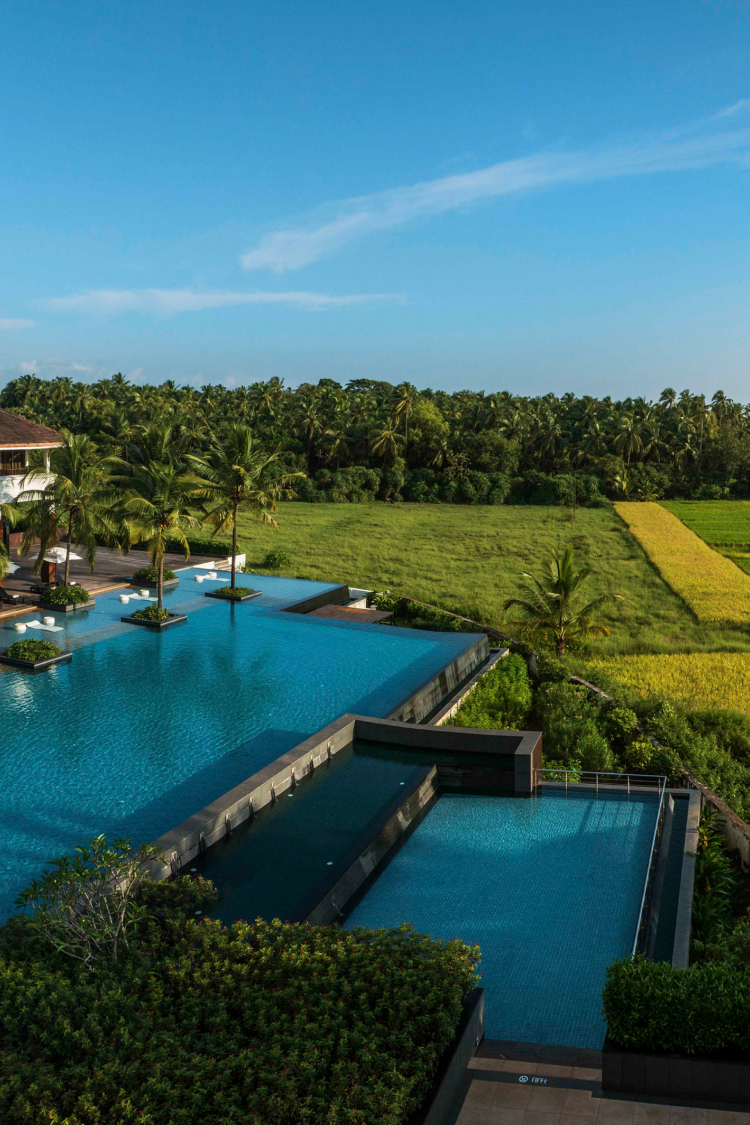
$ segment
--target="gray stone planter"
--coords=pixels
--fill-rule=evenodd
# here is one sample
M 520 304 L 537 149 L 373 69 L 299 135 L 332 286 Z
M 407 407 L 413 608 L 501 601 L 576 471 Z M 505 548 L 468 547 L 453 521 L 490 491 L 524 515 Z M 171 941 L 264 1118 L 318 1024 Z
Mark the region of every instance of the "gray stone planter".
M 122 616 L 121 622 L 138 626 L 142 626 L 154 630 L 159 631 L 180 623 L 187 621 L 187 615 L 173 615 L 162 621 L 151 621 L 131 616 Z
M 681 1055 L 675 1052 L 655 1052 L 621 1048 L 607 1037 L 602 1051 L 602 1089 L 607 1092 L 745 1105 L 750 1104 L 750 1053 L 730 1050 L 716 1052 L 710 1055 L 698 1056 Z
M 51 667 L 58 664 L 70 662 L 72 659 L 72 653 L 68 652 L 64 653 L 38 661 L 29 661 L 11 657 L 4 653 L 0 655 L 0 664 L 4 664 L 9 666 L 32 671 L 40 671 Z
M 484 993 L 482 988 L 476 988 L 466 995 L 464 1012 L 455 1037 L 441 1060 L 431 1088 L 423 1104 L 410 1118 L 409 1125 L 443 1125 L 453 1101 L 461 1086 L 469 1062 L 484 1035 Z
M 251 593 L 240 596 L 231 596 L 222 594 L 218 590 L 207 592 L 203 596 L 232 604 L 246 602 L 261 595 L 262 591 L 254 591 Z
M 127 580 L 132 587 L 139 588 L 158 589 L 158 583 L 138 579 L 132 577 Z M 164 581 L 162 585 L 163 590 L 171 589 L 178 586 L 180 579 L 176 578 Z
M 58 605 L 42 602 L 38 602 L 38 608 L 53 613 L 69 613 L 93 608 L 96 604 L 95 599 L 91 598 L 87 602 L 64 605 Z

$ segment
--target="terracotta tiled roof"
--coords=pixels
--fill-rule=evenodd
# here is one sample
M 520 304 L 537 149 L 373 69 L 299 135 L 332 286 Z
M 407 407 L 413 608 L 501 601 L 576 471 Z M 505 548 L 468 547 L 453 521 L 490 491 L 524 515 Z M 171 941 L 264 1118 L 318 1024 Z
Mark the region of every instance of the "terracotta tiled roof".
M 7 411 L 0 409 L 0 449 L 34 448 L 55 446 L 61 444 L 62 439 L 60 434 L 50 428 Z

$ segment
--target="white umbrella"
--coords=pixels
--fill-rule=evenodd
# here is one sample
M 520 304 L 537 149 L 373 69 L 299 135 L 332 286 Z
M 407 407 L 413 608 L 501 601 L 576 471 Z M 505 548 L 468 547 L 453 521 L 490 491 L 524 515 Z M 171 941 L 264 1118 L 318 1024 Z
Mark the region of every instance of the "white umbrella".
M 66 561 L 66 548 L 56 547 L 48 550 L 43 557 L 46 562 L 62 564 Z M 78 555 L 71 550 L 70 556 L 70 560 L 81 560 L 82 557 Z M 30 561 L 34 562 L 38 561 L 39 555 L 31 557 Z

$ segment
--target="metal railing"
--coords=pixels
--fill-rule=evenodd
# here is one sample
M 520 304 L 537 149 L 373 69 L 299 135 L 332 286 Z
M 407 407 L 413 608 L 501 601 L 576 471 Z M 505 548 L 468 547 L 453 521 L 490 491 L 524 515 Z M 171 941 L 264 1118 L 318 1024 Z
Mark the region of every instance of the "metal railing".
M 545 780 L 561 787 L 564 781 L 565 791 L 571 785 L 589 788 L 593 786 L 598 793 L 600 784 L 607 789 L 619 786 L 625 786 L 628 794 L 634 789 L 652 788 L 658 790 L 659 801 L 649 857 L 631 951 L 631 958 L 637 954 L 642 931 L 649 916 L 655 871 L 655 860 L 664 820 L 664 799 L 667 780 L 665 776 L 600 772 L 594 771 L 549 769 L 543 767 L 534 769 L 535 787 Z M 554 775 L 550 780 L 542 775 Z

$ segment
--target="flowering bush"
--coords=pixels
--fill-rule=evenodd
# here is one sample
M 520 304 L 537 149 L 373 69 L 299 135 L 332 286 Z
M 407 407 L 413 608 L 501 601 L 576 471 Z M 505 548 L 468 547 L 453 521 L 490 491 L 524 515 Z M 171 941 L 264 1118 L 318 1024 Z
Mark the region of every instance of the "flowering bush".
M 474 985 L 478 952 L 457 941 L 439 943 L 404 926 L 392 931 L 353 931 L 260 921 L 225 927 L 196 913 L 217 900 L 211 884 L 183 877 L 168 884 L 144 885 L 146 913 L 128 954 L 117 962 L 100 962 L 90 971 L 41 942 L 22 916 L 0 928 L 0 1120 L 6 1125 L 103 1125 L 106 1121 L 120 1125 L 259 1125 L 265 1123 L 399 1125 L 425 1098 L 440 1057 L 456 1032 L 464 994 Z

